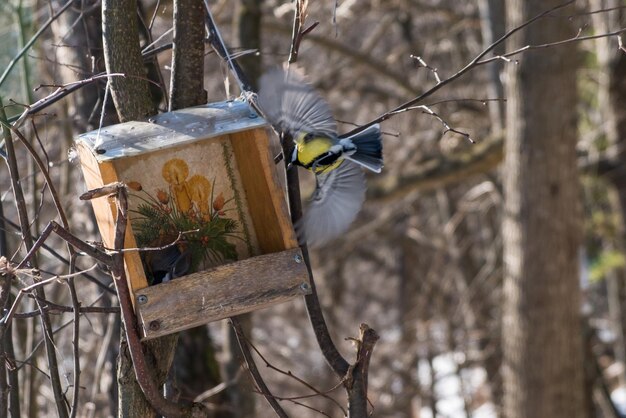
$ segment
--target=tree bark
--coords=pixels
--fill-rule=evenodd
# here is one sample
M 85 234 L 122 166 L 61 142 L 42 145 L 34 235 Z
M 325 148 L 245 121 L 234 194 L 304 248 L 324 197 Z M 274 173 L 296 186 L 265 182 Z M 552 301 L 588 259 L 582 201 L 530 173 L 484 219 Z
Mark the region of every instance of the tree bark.
M 569 45 L 549 50 L 529 51 L 518 64 L 508 66 L 507 105 L 507 134 L 505 148 L 504 183 L 505 207 L 503 230 L 504 258 L 503 378 L 504 382 L 504 416 L 508 418 L 529 417 L 574 418 L 586 416 L 583 382 L 583 360 L 580 318 L 579 255 L 582 236 L 581 209 L 576 160 L 576 69 L 578 62 L 575 47 Z M 510 40 L 509 49 L 570 37 L 575 30 L 566 18 L 554 18 L 539 27 L 532 27 L 521 31 Z M 510 0 L 506 2 L 508 27 L 515 27 L 542 11 L 562 3 L 558 0 Z
M 235 26 L 237 29 L 237 33 L 240 47 L 245 50 L 250 49 L 256 49 L 260 51 L 262 39 L 261 32 L 261 21 L 262 16 L 261 7 L 263 0 L 239 0 L 237 11 L 235 15 Z M 261 75 L 262 69 L 261 54 L 249 54 L 237 59 L 245 73 L 248 77 L 253 88 L 256 91 L 258 87 L 257 82 Z
M 111 93 L 120 121 L 140 120 L 157 112 L 152 101 L 140 48 L 137 15 L 137 4 L 135 0 L 103 0 L 102 5 L 103 43 L 106 68 L 108 73 L 124 73 L 124 77 L 110 77 Z M 122 335 L 118 368 L 118 382 L 119 388 L 118 417 L 154 417 L 156 414 L 146 399 L 137 382 L 127 346 Z M 153 365 L 158 386 L 163 385 L 171 365 L 177 336 L 167 336 L 156 340 L 149 341 L 144 346 L 148 361 Z
M 109 80 L 111 88 L 111 95 L 115 104 L 118 116 L 121 122 L 143 119 L 157 112 L 151 99 L 147 77 L 147 72 L 143 62 L 140 49 L 137 17 L 137 0 L 102 0 L 103 45 L 107 73 L 123 73 L 124 77 L 111 77 Z
M 170 92 L 169 111 L 206 103 L 206 94 L 204 87 L 204 8 L 201 0 L 175 0 L 174 5 L 174 25 L 172 67 L 172 74 L 170 86 Z

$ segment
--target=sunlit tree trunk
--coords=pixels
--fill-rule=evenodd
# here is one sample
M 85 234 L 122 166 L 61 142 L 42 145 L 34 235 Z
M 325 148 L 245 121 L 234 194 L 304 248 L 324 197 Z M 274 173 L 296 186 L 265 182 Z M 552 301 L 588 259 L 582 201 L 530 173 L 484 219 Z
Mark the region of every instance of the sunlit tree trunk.
M 530 417 L 573 418 L 587 416 L 583 386 L 583 363 L 580 310 L 579 260 L 582 232 L 581 207 L 576 158 L 576 69 L 578 61 L 575 48 L 570 44 L 547 50 L 529 51 L 520 61 L 519 65 L 509 65 L 507 76 L 507 130 L 505 147 L 504 188 L 505 196 L 503 234 L 505 279 L 504 286 L 503 352 L 504 407 L 503 416 L 510 418 L 526 418 Z M 530 27 L 512 38 L 508 49 L 570 37 L 575 31 L 566 18 L 553 18 L 539 29 Z M 562 3 L 558 0 L 510 0 L 506 2 L 508 27 L 515 27 L 542 11 Z

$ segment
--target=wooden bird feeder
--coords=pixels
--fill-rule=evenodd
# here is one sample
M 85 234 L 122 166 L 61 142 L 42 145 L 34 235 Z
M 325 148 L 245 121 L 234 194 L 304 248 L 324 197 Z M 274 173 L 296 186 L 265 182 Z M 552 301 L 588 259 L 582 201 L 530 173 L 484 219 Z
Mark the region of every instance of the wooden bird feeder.
M 125 266 L 137 317 L 145 340 L 280 303 L 310 292 L 308 275 L 290 219 L 283 188 L 278 180 L 278 173 L 269 149 L 269 140 L 266 122 L 241 101 L 228 101 L 159 114 L 145 122 L 127 122 L 80 135 L 75 141 L 87 187 L 93 189 L 119 180 L 130 186 L 129 203 L 130 224 L 126 234 L 126 248 L 155 248 L 177 243 L 159 251 L 130 251 L 125 254 Z M 104 245 L 112 249 L 115 226 L 116 206 L 112 199 L 105 197 L 91 200 Z M 176 242 L 180 232 L 183 238 Z

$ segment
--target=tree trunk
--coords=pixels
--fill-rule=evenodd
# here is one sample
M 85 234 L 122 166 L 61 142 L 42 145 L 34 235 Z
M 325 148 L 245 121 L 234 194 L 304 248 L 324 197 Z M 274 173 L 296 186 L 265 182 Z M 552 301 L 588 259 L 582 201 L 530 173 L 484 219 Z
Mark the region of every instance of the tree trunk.
M 587 416 L 583 386 L 583 361 L 580 316 L 579 255 L 582 234 L 581 213 L 576 158 L 576 68 L 578 61 L 575 48 L 570 44 L 547 50 L 529 51 L 518 64 L 508 66 L 507 105 L 507 133 L 505 147 L 504 186 L 505 204 L 503 231 L 504 257 L 503 379 L 504 383 L 504 416 L 508 418 L 547 417 L 556 418 L 574 418 Z M 566 18 L 554 18 L 520 32 L 509 41 L 509 50 L 529 44 L 537 44 L 570 37 L 575 30 Z M 513 28 L 539 13 L 562 2 L 558 0 L 510 0 L 506 3 L 508 27 Z
M 234 27 L 237 28 L 237 37 L 239 41 L 239 45 L 245 50 L 250 49 L 256 49 L 260 51 L 261 45 L 261 16 L 262 18 L 261 6 L 264 0 L 239 0 L 236 14 Z M 261 54 L 249 54 L 237 59 L 255 90 L 257 89 L 257 82 L 261 75 Z
M 110 78 L 111 93 L 119 118 L 122 122 L 141 119 L 145 118 L 156 113 L 156 109 L 152 103 L 147 78 L 147 72 L 142 59 L 139 41 L 136 0 L 102 0 L 103 45 L 107 73 L 122 73 L 125 77 L 115 76 Z
M 103 0 L 102 5 L 103 41 L 106 68 L 108 73 L 123 73 L 126 77 L 114 77 L 110 78 L 111 92 L 120 122 L 141 119 L 157 112 L 151 99 L 146 73 L 140 49 L 137 16 L 137 4 L 135 0 Z M 123 334 L 120 349 L 118 369 L 119 400 L 118 405 L 118 417 L 152 417 L 156 415 L 137 383 L 128 348 Z M 175 335 L 152 340 L 144 344 L 144 350 L 150 363 L 153 367 L 157 385 L 163 385 L 172 362 L 176 339 Z
M 204 8 L 201 0 L 175 0 L 174 5 L 174 31 L 172 65 L 172 74 L 170 86 L 170 92 L 169 111 L 206 103 L 206 93 L 204 89 Z

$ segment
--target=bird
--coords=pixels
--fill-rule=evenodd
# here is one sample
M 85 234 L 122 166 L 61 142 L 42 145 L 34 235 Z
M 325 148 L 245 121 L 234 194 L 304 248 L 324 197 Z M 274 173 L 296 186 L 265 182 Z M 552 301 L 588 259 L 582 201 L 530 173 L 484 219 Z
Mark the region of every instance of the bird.
M 295 165 L 304 167 L 315 174 L 316 186 L 304 215 L 295 226 L 300 240 L 312 247 L 320 247 L 344 234 L 355 219 L 365 201 L 366 181 L 362 167 L 379 174 L 383 167 L 381 130 L 379 124 L 374 124 L 351 136 L 340 137 L 337 132 L 337 125 L 329 105 L 306 79 L 302 70 L 292 65 L 287 69 L 275 68 L 264 74 L 259 81 L 260 86 L 257 103 L 265 118 L 280 134 L 290 136 L 294 143 L 293 151 L 288 161 L 288 167 Z

